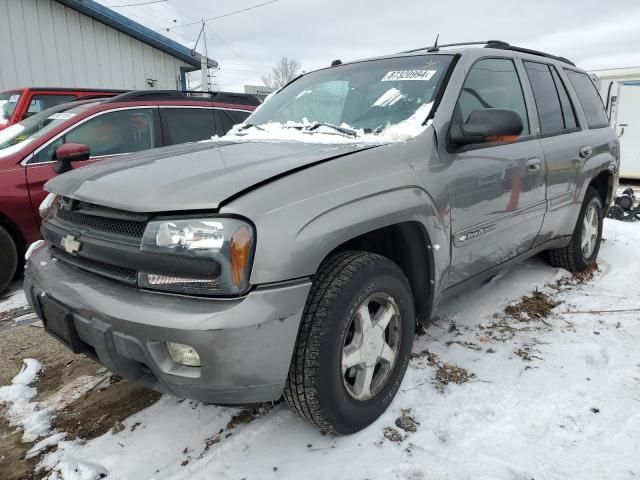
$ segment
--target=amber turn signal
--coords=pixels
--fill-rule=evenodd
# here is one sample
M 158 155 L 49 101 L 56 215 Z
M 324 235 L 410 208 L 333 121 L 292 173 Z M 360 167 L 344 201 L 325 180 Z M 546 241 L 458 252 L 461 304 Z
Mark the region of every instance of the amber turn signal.
M 252 247 L 252 231 L 246 226 L 240 226 L 233 235 L 230 246 L 231 268 L 231 281 L 234 286 L 238 288 L 243 286 L 248 269 Z

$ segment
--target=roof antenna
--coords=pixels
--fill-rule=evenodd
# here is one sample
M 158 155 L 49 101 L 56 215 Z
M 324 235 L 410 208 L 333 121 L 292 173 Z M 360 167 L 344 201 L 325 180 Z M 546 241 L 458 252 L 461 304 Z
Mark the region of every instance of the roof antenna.
M 439 50 L 438 44 L 439 36 L 439 32 L 436 37 L 434 45 L 428 49 L 427 48 L 427 52 L 435 52 Z

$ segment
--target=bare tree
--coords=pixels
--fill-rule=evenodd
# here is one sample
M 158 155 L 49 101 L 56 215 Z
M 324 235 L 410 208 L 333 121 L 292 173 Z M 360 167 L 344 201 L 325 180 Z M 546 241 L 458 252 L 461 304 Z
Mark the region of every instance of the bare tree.
M 298 74 L 302 66 L 295 60 L 282 57 L 276 66 L 272 68 L 271 73 L 262 76 L 262 80 L 265 85 L 274 88 L 281 88 L 295 78 Z

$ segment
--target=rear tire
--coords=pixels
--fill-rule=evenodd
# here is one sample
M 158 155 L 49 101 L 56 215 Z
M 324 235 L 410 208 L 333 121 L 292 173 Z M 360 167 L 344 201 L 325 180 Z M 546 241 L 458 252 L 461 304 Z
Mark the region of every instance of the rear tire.
M 12 237 L 4 228 L 0 227 L 0 292 L 5 291 L 11 283 L 15 275 L 18 264 L 18 252 Z
M 555 267 L 560 267 L 572 272 L 584 271 L 587 267 L 596 261 L 602 240 L 603 218 L 603 209 L 602 202 L 598 193 L 594 188 L 589 187 L 586 194 L 571 241 L 566 247 L 548 251 L 549 262 Z
M 368 426 L 384 412 L 395 396 L 406 371 L 410 357 L 415 327 L 414 303 L 409 283 L 402 271 L 395 263 L 385 257 L 365 252 L 350 251 L 331 256 L 320 267 L 309 293 L 285 389 L 285 398 L 290 407 L 311 424 L 326 432 L 337 434 L 351 434 Z

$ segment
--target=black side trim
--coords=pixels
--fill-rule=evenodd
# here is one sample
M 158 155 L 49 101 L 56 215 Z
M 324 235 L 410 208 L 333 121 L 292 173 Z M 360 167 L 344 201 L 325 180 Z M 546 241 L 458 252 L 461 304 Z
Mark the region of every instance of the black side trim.
M 363 147 L 361 149 L 344 153 L 306 164 L 268 178 L 257 183 L 240 191 L 221 201 L 218 206 L 218 211 L 229 203 L 237 199 L 254 190 L 288 176 L 315 166 L 353 154 L 362 152 L 385 145 L 386 144 L 378 144 L 380 145 L 375 145 Z
M 439 302 L 456 295 L 468 289 L 481 284 L 503 270 L 521 262 L 545 250 L 556 248 L 561 248 L 567 245 L 572 237 L 566 236 L 548 241 L 530 250 L 503 262 L 490 269 L 449 287 L 443 292 L 438 300 Z

